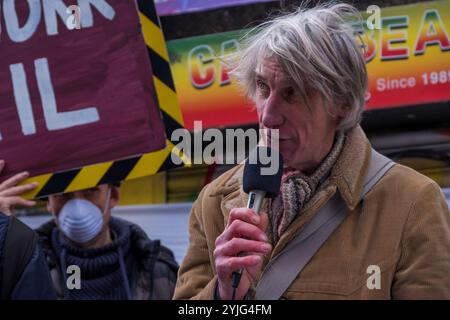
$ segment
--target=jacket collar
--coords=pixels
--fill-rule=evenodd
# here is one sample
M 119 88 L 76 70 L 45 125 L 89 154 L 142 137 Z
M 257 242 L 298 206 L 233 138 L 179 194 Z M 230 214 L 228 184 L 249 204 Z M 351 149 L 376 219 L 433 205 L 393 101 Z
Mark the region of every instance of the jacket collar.
M 350 210 L 354 210 L 359 203 L 364 181 L 369 167 L 371 155 L 371 145 L 361 127 L 359 125 L 348 132 L 345 144 L 341 154 L 332 169 L 330 177 L 331 181 L 330 182 L 335 184 L 347 206 Z

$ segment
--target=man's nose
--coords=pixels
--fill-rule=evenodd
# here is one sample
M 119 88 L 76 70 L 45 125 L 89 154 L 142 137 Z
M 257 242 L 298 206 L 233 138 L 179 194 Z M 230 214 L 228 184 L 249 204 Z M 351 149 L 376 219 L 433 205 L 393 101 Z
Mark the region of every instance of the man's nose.
M 265 102 L 262 109 L 261 122 L 265 128 L 271 129 L 275 129 L 280 127 L 284 123 L 284 118 L 281 112 L 281 102 L 279 98 L 275 95 L 271 95 Z

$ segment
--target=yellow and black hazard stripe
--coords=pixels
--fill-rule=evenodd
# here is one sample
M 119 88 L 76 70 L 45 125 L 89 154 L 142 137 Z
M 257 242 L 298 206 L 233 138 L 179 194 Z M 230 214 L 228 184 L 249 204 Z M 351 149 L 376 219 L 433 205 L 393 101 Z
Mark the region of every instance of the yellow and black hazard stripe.
M 53 194 L 75 191 L 101 184 L 122 181 L 154 174 L 183 165 L 173 163 L 172 156 L 182 160 L 185 165 L 190 161 L 178 150 L 170 140 L 173 131 L 183 127 L 183 121 L 170 68 L 169 58 L 163 34 L 153 1 L 143 0 L 138 0 L 139 14 L 144 37 L 153 71 L 153 81 L 162 117 L 165 125 L 167 140 L 165 149 L 155 152 L 123 160 L 103 163 L 63 172 L 43 175 L 30 178 L 22 183 L 25 184 L 34 181 L 38 181 L 38 187 L 24 196 L 28 198 L 38 198 Z

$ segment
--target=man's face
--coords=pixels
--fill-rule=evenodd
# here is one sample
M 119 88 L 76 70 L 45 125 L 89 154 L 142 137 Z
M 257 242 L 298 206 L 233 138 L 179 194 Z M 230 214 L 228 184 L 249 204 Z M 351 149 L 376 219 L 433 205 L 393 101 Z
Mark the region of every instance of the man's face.
M 275 61 L 271 59 L 263 59 L 257 68 L 256 86 L 257 88 L 255 100 L 261 129 L 279 129 L 279 147 L 284 159 L 284 164 L 308 174 L 320 163 L 331 149 L 339 119 L 331 116 L 326 110 L 320 94 L 316 92 L 309 92 L 311 111 L 306 105 L 297 91 L 293 83 Z M 345 116 L 344 110 L 338 110 L 338 116 Z
M 70 200 L 75 198 L 80 199 L 88 200 L 99 208 L 102 212 L 106 212 L 106 216 L 104 220 L 109 220 L 110 210 L 117 204 L 119 197 L 119 188 L 108 184 L 104 184 L 96 187 L 91 188 L 80 191 L 72 192 L 56 195 L 49 196 L 47 204 L 47 210 L 54 216 L 55 220 L 59 215 L 63 206 Z M 105 208 L 105 205 L 107 205 L 109 192 L 108 191 L 111 187 L 110 199 L 108 208 Z

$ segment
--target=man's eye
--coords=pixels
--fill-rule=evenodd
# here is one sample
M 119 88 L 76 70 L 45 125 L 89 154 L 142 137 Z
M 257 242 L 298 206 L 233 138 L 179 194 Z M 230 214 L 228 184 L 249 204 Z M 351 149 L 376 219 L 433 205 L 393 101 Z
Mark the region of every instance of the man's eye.
M 261 91 L 268 91 L 268 86 L 261 80 L 257 80 L 256 82 L 257 88 Z

